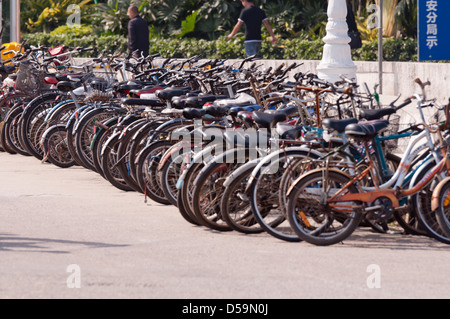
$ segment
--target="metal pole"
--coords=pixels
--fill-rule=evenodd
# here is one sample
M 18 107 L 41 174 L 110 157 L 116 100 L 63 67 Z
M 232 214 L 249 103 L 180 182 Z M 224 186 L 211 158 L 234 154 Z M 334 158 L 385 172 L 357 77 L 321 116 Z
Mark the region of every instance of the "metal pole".
M 0 46 L 3 42 L 2 41 L 3 29 L 2 31 L 3 25 L 3 12 L 2 7 L 3 3 L 2 2 L 4 1 L 0 0 Z
M 21 42 L 21 38 L 20 21 L 20 0 L 16 0 L 16 38 L 17 42 Z
M 383 92 L 383 0 L 379 0 L 379 16 L 378 43 L 378 65 L 379 85 L 379 93 L 382 94 Z
M 15 21 L 16 17 L 16 2 L 17 1 L 13 0 L 11 1 L 10 2 L 10 42 L 16 42 L 16 25 Z
M 10 38 L 11 36 L 10 42 L 19 42 L 20 40 L 20 1 L 18 0 L 11 0 L 10 6 L 10 26 L 11 24 L 10 33 Z

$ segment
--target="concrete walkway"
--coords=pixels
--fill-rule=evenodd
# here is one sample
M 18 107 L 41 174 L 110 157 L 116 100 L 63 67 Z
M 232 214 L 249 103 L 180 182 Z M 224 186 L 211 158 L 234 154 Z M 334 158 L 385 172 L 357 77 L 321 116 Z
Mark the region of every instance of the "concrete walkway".
M 234 232 L 218 232 L 188 224 L 173 206 L 162 206 L 150 201 L 145 204 L 143 194 L 119 191 L 97 174 L 79 167 L 61 169 L 49 164 L 41 164 L 36 158 L 0 153 L 0 298 L 184 298 L 187 306 L 190 299 L 205 298 L 219 299 L 224 298 L 450 298 L 448 267 L 450 260 L 450 247 L 427 237 L 377 234 L 368 229 L 360 229 L 344 243 L 330 247 L 317 247 L 304 243 L 290 243 L 281 241 L 265 234 L 245 235 Z

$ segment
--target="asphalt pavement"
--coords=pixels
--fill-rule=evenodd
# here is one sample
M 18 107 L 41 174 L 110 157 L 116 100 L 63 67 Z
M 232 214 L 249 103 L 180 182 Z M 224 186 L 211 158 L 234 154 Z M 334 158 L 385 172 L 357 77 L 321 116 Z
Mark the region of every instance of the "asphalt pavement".
M 450 247 L 427 237 L 393 234 L 378 234 L 367 228 L 359 229 L 343 243 L 327 247 L 317 247 L 303 242 L 295 243 L 284 242 L 266 234 L 246 235 L 235 232 L 220 232 L 187 223 L 174 206 L 163 206 L 149 200 L 145 203 L 143 194 L 118 190 L 96 173 L 80 167 L 64 169 L 42 163 L 33 157 L 0 153 L 0 298 L 91 299 L 106 298 L 184 299 L 188 305 L 190 300 L 231 298 L 236 299 L 370 298 L 450 298 L 448 267 L 450 263 Z

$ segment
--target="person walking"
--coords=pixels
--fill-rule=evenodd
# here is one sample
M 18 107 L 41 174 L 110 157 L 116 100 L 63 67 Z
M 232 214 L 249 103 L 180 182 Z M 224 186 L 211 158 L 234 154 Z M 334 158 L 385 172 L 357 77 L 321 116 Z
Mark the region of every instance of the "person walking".
M 269 22 L 266 15 L 265 11 L 261 9 L 255 5 L 254 0 L 241 0 L 241 2 L 244 7 L 241 12 L 238 21 L 232 31 L 228 36 L 228 39 L 230 40 L 238 33 L 244 23 L 246 29 L 245 34 L 245 41 L 244 43 L 246 55 L 250 56 L 259 54 L 261 47 L 262 38 L 261 34 L 261 30 L 262 24 L 264 24 L 272 38 L 272 43 L 276 45 L 277 40 Z
M 140 57 L 141 55 L 148 56 L 149 54 L 149 29 L 147 21 L 142 18 L 139 13 L 137 6 L 133 5 L 128 8 L 128 15 L 130 19 L 128 23 L 128 48 L 131 54 L 132 54 L 136 57 Z

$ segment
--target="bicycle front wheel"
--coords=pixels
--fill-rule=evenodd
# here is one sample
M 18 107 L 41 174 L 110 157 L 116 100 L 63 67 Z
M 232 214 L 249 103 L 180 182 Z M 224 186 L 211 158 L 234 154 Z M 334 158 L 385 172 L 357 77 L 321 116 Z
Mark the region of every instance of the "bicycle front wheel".
M 362 212 L 358 209 L 352 208 L 360 207 L 361 203 L 355 202 L 336 203 L 339 205 L 331 205 L 328 201 L 332 196 L 349 182 L 350 178 L 346 175 L 337 171 L 326 171 L 326 169 L 321 169 L 307 174 L 296 181 L 288 196 L 287 207 L 287 217 L 292 228 L 301 239 L 312 244 L 322 246 L 335 244 L 340 242 L 349 237 L 358 226 L 362 218 Z M 358 191 L 354 185 L 350 185 L 342 194 L 351 193 L 357 193 Z

